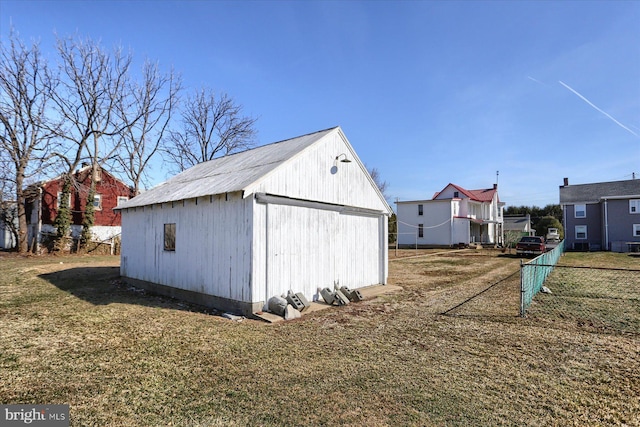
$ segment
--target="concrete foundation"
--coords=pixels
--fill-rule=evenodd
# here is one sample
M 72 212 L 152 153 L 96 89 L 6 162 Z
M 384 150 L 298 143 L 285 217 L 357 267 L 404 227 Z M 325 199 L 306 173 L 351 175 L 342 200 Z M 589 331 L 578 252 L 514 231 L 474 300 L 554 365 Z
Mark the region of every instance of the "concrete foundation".
M 185 301 L 191 303 L 225 312 L 244 315 L 249 318 L 255 318 L 254 313 L 261 311 L 264 305 L 264 301 L 254 303 L 238 301 L 207 294 L 172 287 L 132 278 L 126 277 L 122 277 L 123 281 L 135 287 L 144 289 L 152 293 L 169 297 Z

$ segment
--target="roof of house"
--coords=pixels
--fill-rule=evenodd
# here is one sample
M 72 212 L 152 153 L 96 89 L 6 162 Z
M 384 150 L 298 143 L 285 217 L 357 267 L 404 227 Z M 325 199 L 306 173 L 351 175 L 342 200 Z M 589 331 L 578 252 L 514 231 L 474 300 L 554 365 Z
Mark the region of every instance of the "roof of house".
M 528 230 L 530 227 L 530 216 L 517 216 L 509 217 L 505 216 L 503 219 L 503 230 Z
M 254 182 L 276 168 L 339 127 L 335 127 L 305 135 L 217 158 L 194 166 L 182 172 L 165 182 L 119 205 L 121 209 L 143 206 L 193 198 L 241 191 Z
M 486 202 L 491 202 L 494 196 L 497 192 L 497 188 L 482 189 L 474 190 L 468 190 L 461 187 L 453 183 L 449 183 L 442 191 L 434 193 L 433 199 L 436 199 L 438 195 L 442 193 L 445 189 L 451 186 L 470 199 L 475 201 Z
M 604 198 L 640 198 L 640 179 L 584 184 L 560 186 L 559 191 L 560 204 L 585 203 L 593 203 L 598 202 Z

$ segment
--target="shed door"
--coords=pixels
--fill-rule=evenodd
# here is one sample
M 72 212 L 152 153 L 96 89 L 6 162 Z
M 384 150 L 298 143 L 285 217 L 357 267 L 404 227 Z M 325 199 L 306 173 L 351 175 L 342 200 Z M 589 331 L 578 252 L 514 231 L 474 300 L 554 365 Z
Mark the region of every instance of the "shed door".
M 352 214 L 344 214 L 336 211 L 289 205 L 268 204 L 267 209 L 266 246 L 267 278 L 265 302 L 274 295 L 286 294 L 289 289 L 295 292 L 302 292 L 310 301 L 319 299 L 319 290 L 325 287 L 333 289 L 334 283 L 354 289 L 359 287 L 381 283 L 382 259 L 380 249 L 380 217 Z

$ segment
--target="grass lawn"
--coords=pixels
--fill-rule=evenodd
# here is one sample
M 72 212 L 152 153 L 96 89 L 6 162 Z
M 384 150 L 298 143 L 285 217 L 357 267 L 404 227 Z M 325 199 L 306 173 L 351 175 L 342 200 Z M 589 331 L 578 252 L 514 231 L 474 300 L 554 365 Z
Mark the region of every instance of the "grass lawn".
M 119 281 L 119 257 L 101 256 L 24 257 L 0 253 L 0 403 L 70 404 L 71 425 L 94 426 L 258 426 L 262 425 L 443 426 L 640 425 L 640 330 L 621 333 L 597 331 L 569 321 L 551 329 L 533 318 L 518 318 L 518 259 L 495 251 L 465 250 L 421 254 L 404 253 L 389 263 L 389 283 L 403 287 L 403 291 L 344 306 L 311 313 L 298 320 L 273 325 L 251 320 L 234 322 L 181 302 L 137 292 Z M 640 259 L 621 254 L 608 254 L 608 262 L 624 268 L 640 268 Z M 563 263 L 603 263 L 599 254 L 566 254 Z

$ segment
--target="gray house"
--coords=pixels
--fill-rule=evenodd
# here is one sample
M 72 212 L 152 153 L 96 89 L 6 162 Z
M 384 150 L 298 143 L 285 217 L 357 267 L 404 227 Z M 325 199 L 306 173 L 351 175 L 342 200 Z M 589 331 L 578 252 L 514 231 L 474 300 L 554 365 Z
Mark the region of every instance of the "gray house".
M 640 244 L 640 180 L 636 179 L 621 181 L 573 185 L 569 185 L 569 180 L 565 177 L 563 185 L 559 187 L 559 198 L 564 217 L 565 241 L 566 248 L 570 250 L 609 250 L 619 252 L 625 252 L 636 249 Z
M 503 226 L 505 238 L 505 242 L 510 243 L 516 242 L 521 236 L 530 236 L 535 235 L 535 230 L 532 229 L 531 224 L 531 219 L 529 214 L 519 216 L 504 216 L 503 221 Z

